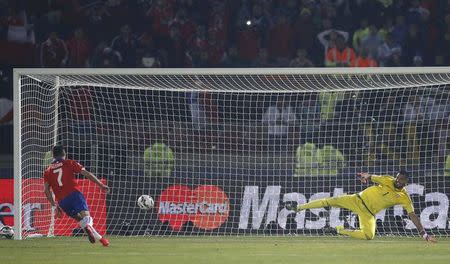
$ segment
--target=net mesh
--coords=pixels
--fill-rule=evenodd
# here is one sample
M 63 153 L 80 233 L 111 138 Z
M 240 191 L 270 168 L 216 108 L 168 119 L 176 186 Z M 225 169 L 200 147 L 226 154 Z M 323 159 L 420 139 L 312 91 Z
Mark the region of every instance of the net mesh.
M 270 72 L 222 74 L 218 69 L 212 74 L 148 74 L 144 75 L 116 74 L 81 75 L 73 74 L 28 74 L 20 76 L 21 158 L 22 198 L 23 217 L 21 226 L 24 237 L 37 234 L 74 235 L 83 233 L 71 219 L 52 219 L 50 207 L 42 192 L 42 172 L 51 160 L 48 152 L 55 142 L 66 146 L 69 158 L 77 160 L 113 189 L 107 195 L 92 183 L 80 179 L 81 188 L 88 202 L 97 230 L 112 235 L 206 235 L 275 234 L 329 235 L 329 228 L 341 225 L 351 228 L 358 228 L 358 217 L 348 210 L 336 208 L 313 209 L 295 213 L 285 207 L 288 202 L 303 203 L 311 200 L 358 192 L 367 187 L 354 177 L 360 171 L 393 175 L 400 169 L 407 169 L 412 176 L 407 188 L 414 203 L 415 210 L 428 232 L 447 236 L 449 229 L 448 199 L 450 178 L 446 174 L 446 163 L 448 132 L 450 73 L 368 73 L 362 74 L 293 73 L 286 74 Z M 381 211 L 377 216 L 377 234 L 413 235 L 417 232 L 400 205 Z M 141 210 L 137 204 L 138 197 L 145 194 L 152 196 L 157 204 L 152 210 Z

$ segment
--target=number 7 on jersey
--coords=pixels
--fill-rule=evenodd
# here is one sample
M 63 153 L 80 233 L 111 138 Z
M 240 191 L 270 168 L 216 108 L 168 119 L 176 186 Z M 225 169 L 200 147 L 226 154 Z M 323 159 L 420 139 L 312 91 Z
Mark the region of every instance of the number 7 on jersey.
M 58 169 L 53 170 L 53 173 L 57 173 L 58 174 L 57 179 L 58 184 L 61 188 L 63 186 L 62 179 L 63 172 L 62 168 L 58 168 Z

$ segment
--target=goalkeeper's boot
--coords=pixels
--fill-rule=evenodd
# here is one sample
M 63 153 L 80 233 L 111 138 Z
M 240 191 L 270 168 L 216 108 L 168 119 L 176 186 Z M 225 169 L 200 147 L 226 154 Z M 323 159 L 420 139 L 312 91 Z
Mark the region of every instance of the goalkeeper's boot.
M 93 231 L 91 227 L 92 226 L 86 225 L 86 228 L 85 226 L 84 230 L 88 237 L 90 243 L 95 243 L 95 239 Z
M 104 237 L 103 236 L 100 240 L 101 244 L 105 247 L 109 246 L 109 241 Z
M 337 234 L 341 234 L 341 230 L 342 231 L 345 229 L 344 226 L 336 226 L 336 232 Z

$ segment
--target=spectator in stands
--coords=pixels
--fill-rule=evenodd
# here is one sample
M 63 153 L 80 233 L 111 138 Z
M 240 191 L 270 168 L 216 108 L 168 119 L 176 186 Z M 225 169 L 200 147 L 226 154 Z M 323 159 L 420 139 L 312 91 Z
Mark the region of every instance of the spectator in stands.
M 408 102 L 405 105 L 403 109 L 403 114 L 405 123 L 406 122 L 416 122 L 420 120 L 423 120 L 424 116 L 424 110 L 422 106 L 418 97 L 414 95 L 412 95 L 408 98 Z
M 121 64 L 121 60 L 122 58 L 119 52 L 116 51 L 109 47 L 105 41 L 101 41 L 94 50 L 91 62 L 92 67 L 117 67 Z
M 308 94 L 304 96 L 306 97 L 301 101 L 301 105 L 298 107 L 298 111 L 299 118 L 301 123 L 308 123 L 312 122 L 317 123 L 320 121 L 320 107 L 318 104 L 318 100 L 316 100 L 316 96 L 312 94 Z
M 177 11 L 177 12 L 173 20 L 169 21 L 169 28 L 176 26 L 180 31 L 180 36 L 183 42 L 187 43 L 188 42 L 193 38 L 195 34 L 197 29 L 195 23 L 192 19 L 188 17 L 186 8 L 182 8 Z
M 390 67 L 401 67 L 403 65 L 402 62 L 401 54 L 395 53 L 393 53 L 390 59 L 387 61 L 385 66 Z
M 208 38 L 211 39 L 216 39 L 218 43 L 219 42 L 225 43 L 227 40 L 228 34 L 227 30 L 227 26 L 224 22 L 223 20 L 226 19 L 225 15 L 219 14 L 218 13 L 214 15 L 214 16 L 208 27 Z
M 290 67 L 298 67 L 303 68 L 310 67 L 314 67 L 314 64 L 307 58 L 307 54 L 306 50 L 302 49 L 298 49 L 296 54 L 297 56 L 290 61 L 289 66 Z
M 418 53 L 417 55 L 413 57 L 412 66 L 415 67 L 423 67 L 423 62 L 422 55 L 421 57 Z
M 369 56 L 369 53 L 367 48 L 363 46 L 360 49 L 358 56 L 352 61 L 351 66 L 352 67 L 378 67 L 378 62 L 374 59 Z
M 136 60 L 137 38 L 133 33 L 131 29 L 130 25 L 126 24 L 121 27 L 120 34 L 113 39 L 111 43 L 111 48 L 119 53 L 121 57 L 121 62 L 122 66 L 127 67 L 132 67 L 136 65 Z
M 230 46 L 221 61 L 222 68 L 223 67 L 242 67 L 243 65 L 243 63 L 241 59 L 239 58 L 237 48 L 234 46 Z
M 237 33 L 237 41 L 238 55 L 242 62 L 247 65 L 257 57 L 262 40 L 262 36 L 259 31 L 257 27 L 252 20 L 248 20 L 245 24 L 240 26 L 240 28 Z
M 242 25 L 246 23 L 246 21 L 250 20 L 251 16 L 252 16 L 251 13 L 250 5 L 249 1 L 243 1 L 239 2 L 240 5 L 236 7 L 237 9 L 237 13 L 236 18 L 235 25 L 238 29 Z
M 330 67 L 349 67 L 351 63 L 351 62 L 355 60 L 355 53 L 353 49 L 354 48 L 349 47 L 346 45 L 344 37 L 340 35 L 337 35 L 336 38 L 335 42 L 335 46 L 329 48 L 326 55 L 325 66 Z
M 386 38 L 389 33 L 390 35 L 393 29 L 393 22 L 391 18 L 389 17 L 384 17 L 384 21 L 381 27 L 379 28 L 378 33 L 378 34 L 383 41 L 386 41 Z
M 217 38 L 213 35 L 209 38 L 208 43 L 208 66 L 213 67 L 217 67 L 221 64 L 222 59 L 225 55 L 226 50 L 225 49 L 224 42 L 221 40 L 215 39 Z
M 317 150 L 315 144 L 307 142 L 296 149 L 296 165 L 294 175 L 296 177 L 301 177 L 316 176 L 319 174 L 318 165 Z
M 67 47 L 64 41 L 58 37 L 57 32 L 51 32 L 47 40 L 41 44 L 40 53 L 40 61 L 42 67 L 64 67 L 68 60 L 68 52 Z
M 191 118 L 193 125 L 196 129 L 202 129 L 208 126 L 208 125 L 217 123 L 219 118 L 218 115 L 218 108 L 216 104 L 212 98 L 210 93 L 206 92 L 193 91 L 189 93 L 189 107 L 191 115 Z M 198 79 L 195 83 L 199 89 L 205 89 L 206 84 L 199 80 Z
M 170 66 L 169 65 L 169 55 L 167 50 L 163 48 L 161 48 L 156 51 L 156 55 L 158 58 L 160 62 L 161 67 L 172 67 Z M 189 53 L 187 51 L 186 54 L 186 64 L 184 64 L 184 67 L 192 67 L 192 61 L 187 58 L 189 58 L 187 54 Z
M 332 145 L 324 145 L 321 149 L 317 149 L 317 154 L 316 152 L 317 157 L 319 172 L 318 170 L 319 175 L 324 176 L 336 176 L 339 170 L 345 166 L 345 158 L 341 151 L 337 149 Z
M 429 10 L 421 6 L 421 1 L 417 0 L 413 0 L 412 2 L 411 0 L 411 6 L 408 10 L 407 15 L 407 22 L 410 24 L 419 24 L 423 22 L 425 20 L 429 18 L 430 12 Z
M 286 0 L 284 1 L 279 1 L 279 3 L 278 7 L 273 10 L 275 14 L 283 14 L 284 17 L 285 15 L 288 22 L 288 23 L 292 24 L 298 14 L 298 11 L 297 2 L 300 2 L 296 0 Z
M 320 116 L 321 122 L 325 122 L 330 121 L 335 117 L 335 107 L 338 103 L 344 99 L 346 93 L 338 91 L 334 92 L 332 92 L 324 91 L 319 93 L 320 111 L 321 111 Z
M 378 50 L 381 45 L 382 47 L 382 45 L 384 41 L 382 37 L 378 34 L 378 31 L 375 25 L 371 25 L 369 28 L 369 35 L 365 38 L 363 39 L 361 44 L 361 48 L 366 48 L 368 53 L 368 56 L 372 58 L 377 58 L 378 56 Z
M 445 53 L 449 53 L 448 52 L 440 50 L 435 53 L 438 53 L 434 55 L 433 62 L 434 66 L 446 66 L 450 65 L 450 55 Z
M 70 94 L 68 95 L 71 109 L 70 110 L 70 117 L 72 121 L 78 122 L 79 125 L 91 121 L 91 116 L 90 109 L 92 109 L 92 100 L 91 91 L 87 88 L 81 87 L 76 88 L 78 89 L 72 89 Z
M 362 20 L 358 18 L 356 20 L 353 14 L 351 9 L 351 5 L 350 1 L 344 1 L 338 0 L 336 1 L 332 1 L 333 5 L 335 6 L 336 12 L 335 24 L 341 28 L 352 28 L 353 31 L 355 22 L 353 21 L 358 21 Z
M 208 49 L 208 44 L 207 33 L 205 25 L 198 25 L 197 27 L 194 35 L 190 41 L 188 45 L 189 53 L 193 58 L 195 60 L 196 60 L 200 57 L 200 53 Z M 177 44 L 179 41 L 178 45 L 182 45 L 183 40 L 181 39 L 181 35 L 179 31 L 178 29 L 179 40 L 177 37 Z M 169 50 L 167 51 L 171 52 L 173 51 Z M 172 34 L 172 29 L 171 32 Z
M 137 46 L 136 52 L 137 60 L 137 65 L 143 66 L 142 65 L 142 58 L 147 57 L 145 58 L 154 57 L 156 58 L 156 46 L 154 37 L 150 31 L 145 31 L 145 32 L 141 34 L 137 40 L 138 41 Z
M 275 22 L 270 28 L 268 34 L 268 49 L 270 58 L 273 60 L 280 58 L 288 59 L 292 57 L 293 53 L 293 43 L 292 41 L 294 32 L 286 16 L 281 12 L 276 19 L 275 17 Z
M 85 37 L 84 32 L 81 28 L 77 28 L 74 33 L 73 37 L 67 42 L 67 47 L 69 54 L 69 60 L 68 65 L 72 67 L 89 67 L 90 46 L 89 41 Z
M 409 2 L 407 1 L 389 1 L 379 0 L 378 2 L 382 3 L 384 6 L 384 10 L 383 10 L 387 16 L 394 17 L 398 14 L 403 14 L 407 9 L 409 5 Z
M 150 52 L 147 52 L 143 54 L 140 61 L 138 65 L 139 67 L 148 68 L 157 68 L 161 67 L 161 63 L 159 59 L 155 54 Z
M 157 36 L 162 39 L 169 37 L 169 23 L 174 16 L 174 12 L 173 3 L 175 2 L 162 0 L 158 0 L 146 11 L 146 16 L 150 18 L 152 27 L 152 32 Z
M 34 35 L 33 25 L 28 24 L 28 20 L 26 11 L 20 8 L 15 10 L 12 8 L 4 7 L 6 12 L 4 15 L 0 15 L 0 35 L 2 30 L 2 27 L 4 27 L 3 31 L 6 36 L 7 41 L 17 43 L 30 43 L 35 44 L 35 33 Z
M 271 17 L 269 13 L 266 12 L 269 11 L 270 13 L 270 10 L 264 10 L 262 6 L 258 3 L 255 2 L 252 7 L 252 10 L 250 15 L 246 18 L 245 17 L 245 21 L 242 21 L 241 25 L 245 25 L 253 27 L 258 33 L 261 39 L 265 42 L 266 38 L 267 30 L 273 22 L 271 21 Z M 250 25 L 248 25 L 249 20 L 250 21 Z
M 277 139 L 285 138 L 288 134 L 290 130 L 294 127 L 296 121 L 296 117 L 295 112 L 291 105 L 287 102 L 285 97 L 281 98 L 278 98 L 276 104 L 268 107 L 263 115 L 262 121 L 264 125 L 268 127 L 268 134 L 271 139 L 275 139 L 274 143 L 278 143 Z
M 443 29 L 441 29 L 439 36 L 437 39 L 437 43 L 434 46 L 435 51 L 434 56 L 432 63 L 438 66 L 450 65 L 450 51 L 448 48 L 450 45 L 450 13 L 446 15 L 445 20 L 445 24 Z
M 414 56 L 418 54 L 424 54 L 424 42 L 423 37 L 417 25 L 413 24 L 411 24 L 410 26 L 409 24 L 408 32 L 404 43 L 402 46 L 403 61 L 404 65 L 411 66 L 413 61 Z
M 191 116 L 192 125 L 197 129 L 203 129 L 208 125 L 206 111 L 203 103 L 201 99 L 200 92 L 196 91 L 193 91 L 188 94 L 189 98 L 189 108 Z
M 289 60 L 288 58 L 280 57 L 279 57 L 274 60 L 274 67 L 287 67 L 289 64 Z
M 267 67 L 273 67 L 274 64 L 272 62 L 269 58 L 268 51 L 266 48 L 261 48 L 259 51 L 258 56 L 254 61 L 252 65 L 252 67 L 256 67 L 260 68 Z
M 153 52 L 155 51 L 157 47 L 156 48 L 157 45 L 155 37 L 151 31 L 147 30 L 146 29 L 137 39 L 137 54 L 141 54 L 147 52 Z
M 306 50 L 311 53 L 314 49 L 314 39 L 317 34 L 317 30 L 315 25 L 313 19 L 311 11 L 307 8 L 302 8 L 294 24 L 294 34 L 293 41 L 297 48 Z
M 116 18 L 112 18 L 112 14 L 109 11 L 106 5 L 101 5 L 95 6 L 95 5 L 90 8 L 87 8 L 86 13 L 84 18 L 86 23 L 85 28 L 89 31 L 95 34 L 90 35 L 90 39 L 94 41 L 99 42 L 103 41 L 107 39 L 109 40 L 113 33 L 108 30 L 111 27 L 109 23 L 110 23 L 112 19 L 118 20 Z
M 0 124 L 3 124 L 12 123 L 13 119 L 13 102 L 10 100 L 6 98 L 0 98 Z
M 341 31 L 333 29 L 329 29 L 321 32 L 317 35 L 317 37 L 319 41 L 322 45 L 324 49 L 325 58 L 324 61 L 326 60 L 327 53 L 330 48 L 334 48 L 336 45 L 336 40 L 338 35 L 342 36 L 344 40 L 344 43 L 346 43 L 348 39 L 349 33 L 344 31 Z
M 404 16 L 400 15 L 399 14 L 396 18 L 396 21 L 394 26 L 392 30 L 392 35 L 394 42 L 401 44 L 403 44 L 407 34 L 408 28 L 406 24 L 405 25 L 405 20 Z
M 378 52 L 378 57 L 380 64 L 380 66 L 388 66 L 389 62 L 393 59 L 393 56 L 396 56 L 400 57 L 401 55 L 401 46 L 397 43 L 395 43 L 393 39 L 391 34 L 387 34 L 384 43 L 379 47 Z
M 169 146 L 162 142 L 155 142 L 151 147 L 147 147 L 144 151 L 143 159 L 144 161 L 144 175 L 148 177 L 170 177 L 172 173 L 174 165 L 174 154 L 173 150 Z
M 314 135 L 318 130 L 320 126 L 320 108 L 318 100 L 316 100 L 316 96 L 312 94 L 307 94 L 301 102 L 301 106 L 298 106 L 297 111 L 299 118 L 301 134 L 301 142 L 310 142 L 314 137 Z
M 354 32 L 352 41 L 353 47 L 356 51 L 358 51 L 361 44 L 364 39 L 368 37 L 369 33 L 368 21 L 367 18 L 363 18 L 360 23 L 360 28 L 359 28 Z
M 333 25 L 337 25 L 337 22 L 338 18 L 335 6 L 329 1 L 325 1 L 327 2 L 323 2 L 320 9 L 321 14 L 321 18 L 324 20 L 329 20 Z
M 167 58 L 167 64 L 162 64 L 166 67 L 185 67 L 187 59 L 186 56 L 187 52 L 187 44 L 183 41 L 181 37 L 181 33 L 178 27 L 174 26 L 170 30 L 170 38 L 165 38 L 162 44 L 161 51 L 163 55 L 161 56 Z M 207 42 L 203 37 L 199 37 L 192 40 L 191 44 L 190 42 L 191 47 L 192 57 L 199 56 L 199 52 L 200 48 L 206 48 Z
M 236 4 L 228 1 L 208 0 L 201 4 L 197 1 L 140 1 L 136 4 L 132 1 L 114 0 L 76 8 L 77 0 L 62 5 L 59 1 L 44 2 L 22 1 L 17 5 L 10 1 L 0 1 L 0 39 L 10 41 L 1 43 L 0 63 L 7 65 L 20 64 L 29 65 L 32 60 L 32 54 L 24 54 L 23 49 L 34 50 L 30 47 L 20 47 L 11 43 L 28 41 L 34 30 L 37 40 L 45 41 L 37 49 L 36 64 L 48 67 L 85 67 L 87 57 L 93 66 L 109 67 L 142 65 L 143 53 L 156 55 L 163 67 L 183 67 L 196 65 L 215 66 L 226 56 L 225 47 L 237 46 L 238 50 L 238 59 L 224 63 L 229 67 L 238 67 L 254 65 L 260 47 L 267 47 L 272 60 L 270 65 L 284 67 L 290 64 L 294 50 L 299 48 L 307 50 L 308 57 L 318 65 L 325 61 L 322 54 L 327 53 L 330 47 L 334 47 L 337 35 L 352 36 L 353 48 L 358 51 L 364 38 L 372 59 L 379 59 L 381 66 L 446 65 L 450 63 L 449 40 L 450 11 L 446 2 L 420 1 L 317 1 L 311 0 L 298 2 L 294 0 L 270 1 L 243 1 Z M 85 29 L 87 38 L 77 29 L 75 36 L 66 42 L 67 52 L 58 40 L 50 46 L 46 39 L 51 31 L 60 32 L 60 38 L 65 40 L 69 29 L 80 26 Z M 115 30 L 126 23 L 130 24 L 137 35 L 145 34 L 152 48 L 143 50 L 140 41 L 135 38 L 129 27 L 122 27 L 122 32 L 113 40 Z M 194 52 L 186 46 L 192 38 L 197 38 L 197 25 L 204 27 L 201 44 L 207 42 L 206 47 Z M 388 52 L 384 41 L 381 48 L 376 48 L 380 39 L 386 38 L 390 31 L 394 45 L 401 45 L 402 61 L 398 59 L 395 46 Z M 109 50 L 102 48 L 101 52 L 92 49 L 104 41 L 110 44 L 112 40 L 118 44 L 111 44 Z M 381 26 L 377 34 L 369 34 L 368 21 L 374 25 Z M 361 26 L 355 30 L 347 21 L 350 16 L 353 21 L 360 21 Z M 323 53 L 317 52 L 321 45 L 314 45 L 317 38 L 325 49 Z M 171 35 L 172 27 L 180 33 L 175 40 Z M 238 16 L 230 16 L 236 8 L 240 10 Z M 417 60 L 414 65 L 414 58 L 419 53 L 423 61 Z M 386 53 L 375 57 L 383 48 Z M 344 31 L 338 31 L 331 29 L 338 27 Z M 229 22 L 232 18 L 238 25 Z M 271 27 L 270 35 L 275 37 L 267 38 Z M 391 23 L 395 17 L 395 26 Z M 268 64 L 260 60 L 259 64 Z M 29 21 L 34 22 L 32 28 Z
M 438 94 L 435 98 L 429 97 L 424 99 L 426 102 L 426 109 L 425 118 L 428 120 L 432 120 L 434 121 L 439 120 L 443 120 L 449 117 L 450 111 L 450 106 L 447 102 L 446 98 L 447 98 L 445 94 Z
M 209 65 L 209 55 L 208 51 L 202 50 L 197 55 L 192 57 L 192 67 L 205 68 L 207 68 Z

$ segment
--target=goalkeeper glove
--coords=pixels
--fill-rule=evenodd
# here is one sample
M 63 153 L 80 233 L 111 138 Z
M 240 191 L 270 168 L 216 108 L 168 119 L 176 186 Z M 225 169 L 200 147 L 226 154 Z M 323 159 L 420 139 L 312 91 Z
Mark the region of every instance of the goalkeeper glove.
M 290 202 L 292 203 L 287 203 L 285 204 L 285 208 L 288 210 L 292 210 L 296 212 L 298 211 L 297 208 L 297 203 Z

